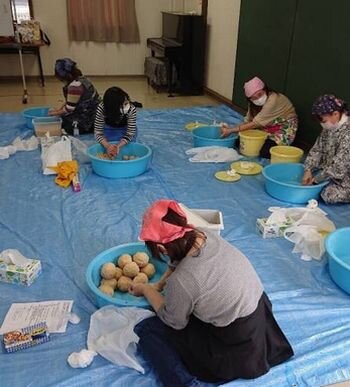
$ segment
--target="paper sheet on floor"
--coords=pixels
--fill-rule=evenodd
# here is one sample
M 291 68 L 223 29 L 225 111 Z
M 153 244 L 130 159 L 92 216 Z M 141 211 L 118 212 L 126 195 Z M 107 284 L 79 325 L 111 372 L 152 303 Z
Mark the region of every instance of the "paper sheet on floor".
M 48 329 L 50 333 L 64 333 L 66 330 L 67 324 L 73 303 L 73 300 L 55 300 L 53 301 L 49 301 L 29 303 L 16 303 L 12 304 L 8 312 L 0 329 L 0 334 L 21 328 L 27 327 L 42 322 L 46 322 Z

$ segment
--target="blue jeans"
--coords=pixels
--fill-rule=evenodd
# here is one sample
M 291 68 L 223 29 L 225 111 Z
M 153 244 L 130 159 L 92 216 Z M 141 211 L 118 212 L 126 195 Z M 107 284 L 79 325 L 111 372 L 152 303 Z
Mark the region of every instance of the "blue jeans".
M 138 349 L 143 356 L 154 368 L 158 376 L 164 385 L 166 387 L 198 387 L 203 385 L 197 378 L 189 373 L 176 350 L 170 345 L 168 337 L 168 330 L 172 329 L 167 326 L 157 317 L 152 317 L 142 321 L 135 327 L 135 331 L 140 339 Z
M 108 141 L 115 141 L 117 142 L 121 140 L 125 135 L 127 131 L 127 127 L 113 127 L 109 125 L 105 124 L 104 127 L 104 136 L 107 140 Z M 137 128 L 134 136 L 131 140 L 131 142 L 135 142 L 137 137 Z

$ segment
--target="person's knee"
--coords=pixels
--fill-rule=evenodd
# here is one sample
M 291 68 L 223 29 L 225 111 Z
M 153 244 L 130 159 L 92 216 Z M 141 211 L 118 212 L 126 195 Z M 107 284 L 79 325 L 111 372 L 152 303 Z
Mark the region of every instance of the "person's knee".
M 342 203 L 346 202 L 350 202 L 350 193 L 348 193 L 343 189 L 331 183 L 321 192 L 321 196 L 325 203 L 330 204 Z
M 156 330 L 160 320 L 159 319 L 159 318 L 155 316 L 143 320 L 135 326 L 134 330 L 135 332 L 140 338 L 146 335 L 150 335 L 154 330 Z

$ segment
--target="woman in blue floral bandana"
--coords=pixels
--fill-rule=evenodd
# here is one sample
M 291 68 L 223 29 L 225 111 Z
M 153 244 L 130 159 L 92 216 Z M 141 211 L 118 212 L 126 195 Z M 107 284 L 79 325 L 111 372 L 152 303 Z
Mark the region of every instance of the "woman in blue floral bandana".
M 331 181 L 322 191 L 321 196 L 326 203 L 345 203 L 350 202 L 350 125 L 348 108 L 345 102 L 333 95 L 326 95 L 319 97 L 312 107 L 312 114 L 318 118 L 323 129 L 309 153 L 305 161 L 305 172 L 303 178 L 303 185 L 309 185 L 326 180 Z
M 99 94 L 89 79 L 85 77 L 77 66 L 76 62 L 69 58 L 65 58 L 56 60 L 55 67 L 55 77 L 63 83 L 63 93 L 65 101 L 62 107 L 50 109 L 49 115 L 54 116 L 60 116 L 62 119 L 62 126 L 68 134 L 72 134 L 76 121 L 80 134 L 90 133 L 93 132 L 94 121 L 97 107 L 100 101 Z

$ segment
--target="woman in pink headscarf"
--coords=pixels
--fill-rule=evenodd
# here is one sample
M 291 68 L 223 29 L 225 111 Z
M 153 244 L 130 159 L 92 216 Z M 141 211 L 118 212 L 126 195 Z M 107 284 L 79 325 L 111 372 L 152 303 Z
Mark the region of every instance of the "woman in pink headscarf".
M 294 141 L 298 126 L 298 118 L 294 107 L 288 98 L 284 95 L 271 90 L 268 87 L 260 78 L 255 77 L 244 84 L 244 89 L 246 97 L 248 101 L 248 111 L 244 123 L 233 127 L 229 127 L 225 124 L 222 125 L 222 136 L 225 137 L 232 133 L 236 133 L 250 129 L 260 129 L 267 132 L 268 138 L 260 152 L 260 157 L 270 158 L 269 150 L 272 146 L 279 145 L 291 145 Z
M 143 321 L 135 327 L 135 332 L 140 336 L 139 349 L 146 359 L 151 362 L 162 382 L 166 386 L 200 386 L 199 380 L 210 382 L 223 382 L 239 378 L 251 379 L 263 375 L 273 366 L 281 363 L 293 356 L 293 350 L 274 318 L 270 301 L 264 291 L 262 283 L 250 262 L 239 250 L 227 242 L 214 232 L 197 229 L 187 223 L 186 216 L 177 202 L 170 200 L 158 200 L 145 213 L 140 238 L 145 241 L 153 257 L 160 258 L 164 255 L 168 256 L 175 268 L 167 280 L 164 296 L 149 284 L 134 284 L 129 291 L 136 296 L 145 296 L 158 316 Z

